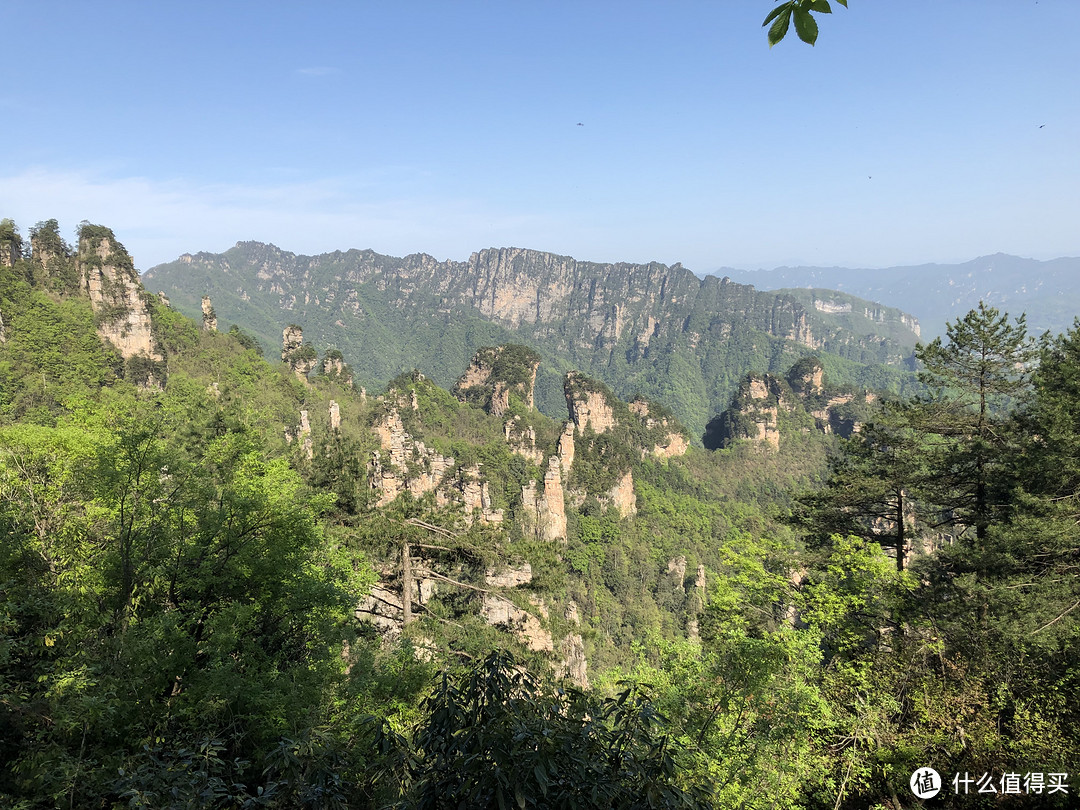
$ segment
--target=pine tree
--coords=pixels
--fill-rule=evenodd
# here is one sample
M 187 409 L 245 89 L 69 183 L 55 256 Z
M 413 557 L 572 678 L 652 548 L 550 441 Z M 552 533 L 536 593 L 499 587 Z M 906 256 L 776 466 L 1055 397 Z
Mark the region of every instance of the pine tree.
M 825 488 L 800 499 L 794 521 L 823 542 L 834 534 L 856 536 L 876 542 L 894 553 L 898 571 L 904 569 L 915 529 L 914 500 L 927 477 L 918 437 L 897 420 L 897 408 L 889 407 L 879 413 L 878 421 L 867 424 L 845 441 L 830 462 L 830 474 Z
M 929 461 L 937 476 L 931 483 L 930 498 L 951 514 L 951 522 L 964 528 L 974 528 L 977 542 L 985 541 L 989 526 L 1004 514 L 1012 484 L 1006 461 L 1009 450 L 1017 445 L 1009 413 L 1028 392 L 1030 371 L 1036 356 L 1034 342 L 1028 337 L 1023 314 L 1010 325 L 1008 315 L 980 302 L 979 307 L 947 327 L 947 342 L 938 339 L 916 348 L 916 357 L 925 365 L 919 379 L 931 389 L 931 396 L 919 398 L 905 408 L 909 426 L 930 438 Z

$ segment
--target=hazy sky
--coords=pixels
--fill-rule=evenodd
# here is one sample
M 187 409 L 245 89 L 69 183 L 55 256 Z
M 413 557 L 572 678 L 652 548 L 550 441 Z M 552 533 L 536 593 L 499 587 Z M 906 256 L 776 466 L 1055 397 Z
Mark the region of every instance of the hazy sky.
M 35 222 L 55 216 L 69 237 L 82 219 L 112 227 L 143 270 L 186 252 L 225 250 L 238 240 L 266 240 L 298 253 L 358 247 L 395 255 L 421 251 L 456 260 L 487 246 L 531 247 L 598 261 L 679 261 L 701 274 L 725 266 L 752 268 L 797 263 L 875 267 L 906 263 L 961 261 L 999 251 L 1040 258 L 1080 254 L 1080 2 L 1071 0 L 852 0 L 821 20 L 820 43 L 811 49 L 793 35 L 770 51 L 761 24 L 772 0 L 409 2 L 201 2 L 0 0 L 3 29 L 0 150 L 0 215 L 13 217 L 25 233 Z

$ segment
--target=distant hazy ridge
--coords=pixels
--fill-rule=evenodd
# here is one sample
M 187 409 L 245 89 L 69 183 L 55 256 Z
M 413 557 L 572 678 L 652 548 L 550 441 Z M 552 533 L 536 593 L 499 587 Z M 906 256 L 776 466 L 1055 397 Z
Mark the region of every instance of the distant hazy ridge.
M 963 316 L 981 300 L 1015 316 L 1026 313 L 1029 330 L 1036 335 L 1047 330 L 1061 332 L 1071 327 L 1075 316 L 1080 313 L 1080 257 L 1039 261 L 999 253 L 960 264 L 930 264 L 870 270 L 833 267 L 783 267 L 772 270 L 744 271 L 725 269 L 718 272 L 740 283 L 751 284 L 759 289 L 776 291 L 791 288 L 816 288 L 837 290 L 888 304 L 914 314 L 921 324 L 923 337 L 929 339 L 943 333 L 946 322 Z

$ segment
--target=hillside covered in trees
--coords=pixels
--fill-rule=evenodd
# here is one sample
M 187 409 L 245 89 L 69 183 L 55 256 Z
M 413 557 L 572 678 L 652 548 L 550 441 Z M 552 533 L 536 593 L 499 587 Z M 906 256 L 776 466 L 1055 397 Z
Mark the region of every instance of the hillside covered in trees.
M 918 324 L 910 315 L 860 299 L 803 301 L 710 276 L 702 280 L 680 265 L 581 262 L 567 256 L 515 248 L 481 250 L 465 261 L 441 261 L 419 253 L 400 258 L 357 249 L 305 257 L 258 242 L 241 242 L 223 254 L 195 253 L 147 270 L 145 281 L 151 289 L 164 291 L 180 311 L 197 318 L 202 295 L 210 295 L 218 312 L 271 347 L 289 322 L 302 323 L 310 339 L 348 354 L 361 386 L 379 388 L 403 371 L 420 367 L 437 383 L 448 388 L 479 347 L 523 342 L 540 352 L 544 360 L 537 381 L 537 405 L 543 413 L 558 419 L 563 409 L 562 374 L 576 369 L 600 379 L 626 400 L 639 393 L 667 404 L 698 438 L 709 418 L 724 408 L 746 373 L 782 373 L 807 352 L 817 352 L 836 382 L 898 390 L 908 381 L 911 353 L 918 336 Z
M 353 354 L 306 338 L 305 323 L 287 323 L 273 355 L 208 298 L 196 323 L 143 289 L 127 253 L 109 229 L 83 223 L 76 246 L 66 244 L 53 220 L 22 234 L 8 219 L 0 227 L 0 783 L 0 806 L 18 808 L 595 808 L 846 808 L 914 806 L 908 778 L 928 766 L 945 776 L 941 806 L 1072 806 L 1076 793 L 1080 536 L 1080 327 L 1032 343 L 1021 322 L 981 306 L 917 352 L 923 379 L 918 397 L 870 391 L 830 377 L 829 361 L 811 352 L 774 371 L 742 372 L 723 406 L 709 413 L 704 449 L 678 417 L 681 403 L 619 393 L 583 369 L 558 369 L 559 414 L 537 408 L 545 357 L 532 345 L 491 341 L 458 365 L 453 385 L 438 386 L 423 368 L 396 375 L 383 390 L 361 391 Z

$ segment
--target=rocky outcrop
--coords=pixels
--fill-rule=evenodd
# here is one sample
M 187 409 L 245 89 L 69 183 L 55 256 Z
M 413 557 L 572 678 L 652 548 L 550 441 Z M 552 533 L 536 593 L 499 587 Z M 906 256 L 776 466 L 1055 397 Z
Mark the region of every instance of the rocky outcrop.
M 795 364 L 787 373 L 786 378 L 793 391 L 799 396 L 817 396 L 822 394 L 825 386 L 824 370 L 818 358 L 810 357 L 802 360 Z
M 562 661 L 556 668 L 556 677 L 565 677 L 580 688 L 587 689 L 589 685 L 586 654 L 582 637 L 577 632 L 566 636 L 560 644 L 560 651 L 562 655 Z
M 201 299 L 202 321 L 202 327 L 204 331 L 217 332 L 217 317 L 212 304 L 211 298 L 205 294 Z
M 530 425 L 523 425 L 520 417 L 515 416 L 504 423 L 504 437 L 511 451 L 525 458 L 538 466 L 543 463 L 544 457 L 543 452 L 536 445 L 536 430 Z
M 527 409 L 534 408 L 534 389 L 540 358 L 535 351 L 519 344 L 495 347 L 484 347 L 476 352 L 465 372 L 454 387 L 454 392 L 460 399 L 482 405 L 494 416 L 503 416 L 510 408 L 510 395 L 518 396 Z
M 329 404 L 329 411 L 330 427 L 332 431 L 339 431 L 341 426 L 340 405 L 332 399 Z
M 867 413 L 865 407 L 877 401 L 877 395 L 871 392 L 830 389 L 820 361 L 814 357 L 808 357 L 795 363 L 782 379 L 769 374 L 748 376 L 743 382 L 729 409 L 711 419 L 702 440 L 708 450 L 723 447 L 741 438 L 762 442 L 767 448 L 778 449 L 781 440 L 778 424 L 781 411 L 795 414 L 794 418 L 803 432 L 810 432 L 808 415 L 818 431 L 847 438 L 858 431 Z
M 770 374 L 749 376 L 742 384 L 730 408 L 711 421 L 707 427 L 703 442 L 709 450 L 729 446 L 732 442 L 743 439 L 759 442 L 771 450 L 779 450 L 780 436 L 778 424 L 780 407 L 784 400 L 784 394 L 780 381 Z
M 317 362 L 317 354 L 312 346 L 304 343 L 302 328 L 295 324 L 291 324 L 283 330 L 281 358 L 294 372 L 300 378 L 305 380 Z
M 436 450 L 427 448 L 423 442 L 415 440 L 406 432 L 398 408 L 394 406 L 375 422 L 373 429 L 380 441 L 381 450 L 374 451 L 369 466 L 369 486 L 378 493 L 377 506 L 384 506 L 390 503 L 406 490 L 417 498 L 437 489 L 455 465 L 454 458 L 441 455 Z M 440 505 L 448 504 L 449 500 L 444 494 Z
M 733 390 L 706 375 L 700 360 L 721 355 L 730 358 L 729 376 L 750 373 L 753 353 L 732 353 L 728 344 L 755 345 L 760 350 L 777 351 L 784 340 L 817 347 L 859 361 L 898 363 L 911 352 L 888 337 L 890 329 L 878 334 L 856 333 L 836 325 L 835 318 L 789 295 L 758 291 L 751 286 L 713 277 L 700 278 L 679 265 L 578 262 L 570 257 L 517 248 L 481 250 L 464 262 L 439 260 L 418 254 L 400 258 L 380 255 L 368 250 L 350 250 L 315 256 L 299 256 L 265 244 L 244 241 L 223 255 L 200 254 L 152 269 L 149 277 L 169 291 L 205 284 L 226 270 L 241 300 L 246 296 L 266 310 L 296 311 L 318 307 L 322 324 L 341 328 L 342 349 L 356 358 L 369 349 L 373 328 L 400 338 L 422 325 L 478 315 L 510 331 L 514 339 L 574 362 L 600 376 L 621 394 L 629 372 L 637 379 L 660 373 L 654 356 L 680 357 L 693 371 L 695 385 L 704 381 L 716 413 L 728 405 Z M 406 364 L 429 368 L 446 361 L 441 347 L 415 344 L 407 349 Z M 394 312 L 395 325 L 379 324 L 362 291 L 367 286 L 382 293 Z M 373 374 L 375 365 L 365 358 L 363 372 Z
M 513 588 L 528 584 L 532 581 L 532 567 L 527 561 L 518 566 L 507 566 L 503 568 L 487 568 L 485 575 L 485 583 L 487 587 Z
M 323 359 L 320 369 L 322 375 L 331 379 L 335 380 L 345 387 L 349 388 L 353 386 L 353 381 L 352 372 L 348 365 L 344 362 L 344 358 L 340 351 L 333 349 L 329 349 Z
M 360 621 L 370 622 L 382 633 L 392 638 L 400 635 L 405 623 L 405 615 L 401 572 L 391 565 L 382 565 L 378 572 L 379 578 L 356 608 L 354 615 Z M 410 556 L 410 566 L 414 575 L 410 577 L 410 613 L 415 614 L 415 607 L 426 605 L 439 590 L 439 582 L 431 576 L 422 559 Z
M 846 420 L 836 411 L 841 406 L 850 403 L 854 398 L 854 394 L 843 394 L 830 397 L 817 408 L 809 412 L 815 419 L 819 429 L 826 434 L 835 433 L 844 436 L 849 436 L 854 430 L 854 424 L 846 424 Z
M 100 336 L 114 345 L 125 360 L 140 357 L 153 363 L 162 363 L 164 357 L 154 337 L 149 302 L 129 254 L 117 241 L 109 229 L 96 226 L 84 226 L 81 230 L 76 262 L 76 268 L 83 291 L 91 300 Z M 146 384 L 162 384 L 161 374 L 152 370 L 147 373 Z M 46 265 L 57 259 L 46 256 L 41 259 Z
M 514 603 L 504 597 L 495 594 L 485 593 L 482 601 L 481 615 L 488 624 L 506 629 L 514 633 L 524 645 L 535 652 L 552 652 L 554 648 L 551 633 L 543 627 L 539 618 L 529 612 L 517 607 Z
M 384 584 L 380 581 L 375 583 L 368 594 L 361 601 L 354 612 L 357 620 L 370 622 L 381 631 L 392 636 L 400 634 L 404 621 L 404 607 L 402 598 L 400 593 Z
M 526 532 L 539 540 L 550 542 L 566 542 L 567 523 L 565 509 L 565 494 L 562 482 L 562 463 L 556 455 L 548 459 L 542 490 L 538 489 L 535 481 L 530 481 L 522 493 L 524 527 Z
M 301 448 L 304 454 L 309 460 L 313 458 L 313 442 L 309 414 L 307 410 L 300 410 L 299 415 L 299 422 L 295 427 L 285 427 L 285 436 L 287 443 L 291 443 L 295 440 L 299 440 L 301 444 Z
M 616 422 L 612 399 L 606 387 L 577 372 L 572 371 L 567 373 L 564 382 L 564 391 L 570 418 L 574 425 L 576 434 L 580 435 L 590 428 L 595 434 L 602 434 L 613 428 Z
M 684 555 L 680 555 L 667 561 L 667 571 L 672 580 L 674 587 L 681 592 L 685 590 L 684 584 L 687 567 L 687 560 Z
M 15 262 L 22 256 L 23 245 L 21 237 L 15 223 L 10 219 L 0 220 L 0 267 L 14 268 Z
M 576 450 L 574 439 L 576 426 L 572 421 L 568 421 L 565 425 L 558 441 L 557 454 L 560 461 L 563 477 L 565 478 L 569 477 L 575 456 Z
M 664 459 L 683 455 L 688 451 L 689 441 L 684 429 L 675 422 L 674 418 L 667 414 L 656 413 L 659 409 L 653 404 L 638 396 L 628 406 L 629 410 L 642 421 L 648 433 L 652 435 L 658 435 L 657 441 L 650 447 L 641 449 L 643 457 L 647 454 Z
M 472 524 L 474 520 L 489 524 L 501 524 L 504 519 L 504 511 L 494 506 L 487 481 L 483 480 L 481 468 L 476 464 L 455 470 L 456 460 L 426 446 L 424 442 L 412 438 L 406 431 L 400 412 L 400 398 L 398 403 L 390 406 L 374 423 L 373 430 L 380 440 L 380 450 L 374 451 L 369 464 L 369 487 L 378 493 L 376 507 L 386 506 L 406 490 L 416 499 L 434 491 L 437 506 L 459 503 L 463 506 L 466 524 Z
M 618 512 L 621 517 L 625 518 L 637 513 L 636 502 L 632 472 L 628 470 L 604 496 L 599 499 L 601 504 L 613 506 Z
M 459 481 L 458 485 L 465 511 L 466 521 L 471 523 L 477 515 L 482 523 L 497 524 L 502 522 L 504 518 L 503 510 L 494 508 L 489 491 L 488 482 L 481 480 L 481 471 L 479 465 L 473 465 L 459 471 Z

